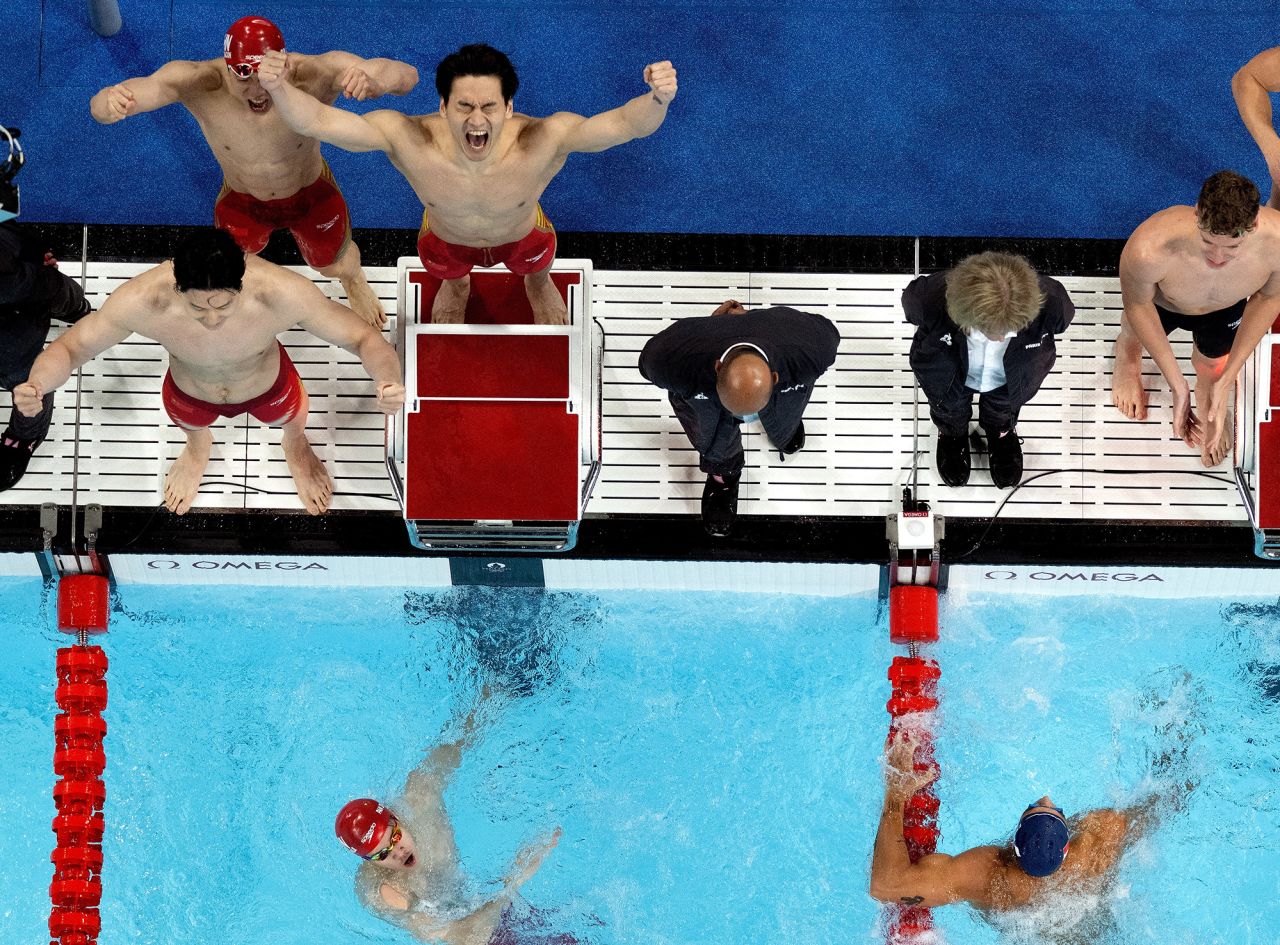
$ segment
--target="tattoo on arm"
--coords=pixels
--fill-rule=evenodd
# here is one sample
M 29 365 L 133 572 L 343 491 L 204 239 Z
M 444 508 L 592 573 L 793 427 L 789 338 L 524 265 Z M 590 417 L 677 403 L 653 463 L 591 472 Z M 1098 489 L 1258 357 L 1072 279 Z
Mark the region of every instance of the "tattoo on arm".
M 903 904 L 909 906 L 913 906 L 917 905 L 924 900 L 924 896 L 911 896 L 909 897 L 900 897 L 898 901 Z
M 660 105 L 664 103 L 662 101 L 655 92 L 651 96 L 653 100 Z

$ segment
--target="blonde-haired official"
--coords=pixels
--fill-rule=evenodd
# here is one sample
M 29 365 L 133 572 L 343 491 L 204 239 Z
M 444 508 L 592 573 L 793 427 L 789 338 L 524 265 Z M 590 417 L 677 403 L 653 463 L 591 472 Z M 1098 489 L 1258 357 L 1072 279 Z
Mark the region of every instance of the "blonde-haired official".
M 902 303 L 907 320 L 917 327 L 910 351 L 910 364 L 929 402 L 931 416 L 937 428 L 937 467 L 941 480 L 950 487 L 968 484 L 971 468 L 969 429 L 973 395 L 979 395 L 979 423 L 986 435 L 992 483 L 1001 489 L 1017 485 L 1022 479 L 1023 457 L 1016 427 L 1020 410 L 1038 390 L 1056 362 L 1055 336 L 1066 330 L 1074 315 L 1074 307 L 1064 287 L 1054 279 L 1037 275 L 1025 258 L 987 251 L 962 260 L 954 269 L 916 278 L 903 292 Z

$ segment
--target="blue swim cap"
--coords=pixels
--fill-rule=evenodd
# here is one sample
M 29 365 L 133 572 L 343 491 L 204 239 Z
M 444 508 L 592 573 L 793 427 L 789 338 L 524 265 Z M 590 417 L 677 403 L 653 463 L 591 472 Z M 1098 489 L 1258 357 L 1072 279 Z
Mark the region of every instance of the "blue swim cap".
M 1034 877 L 1043 877 L 1051 874 L 1059 868 L 1065 857 L 1069 836 L 1065 822 L 1058 816 L 1047 811 L 1028 814 L 1020 823 L 1014 839 L 1014 850 L 1018 857 L 1020 865 L 1027 874 Z

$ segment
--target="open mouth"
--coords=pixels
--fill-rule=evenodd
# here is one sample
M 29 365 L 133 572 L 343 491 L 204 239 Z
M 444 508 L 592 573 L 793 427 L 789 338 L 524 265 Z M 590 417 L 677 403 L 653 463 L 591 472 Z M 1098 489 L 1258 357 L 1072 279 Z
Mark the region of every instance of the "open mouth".
M 269 110 L 271 102 L 270 96 L 264 93 L 261 98 L 253 98 L 246 100 L 250 110 L 256 113 L 264 113 Z
M 483 152 L 487 146 L 489 139 L 489 134 L 485 131 L 470 131 L 465 132 L 465 140 L 468 149 L 474 152 Z
M 404 864 L 406 868 L 413 866 L 416 861 L 416 855 L 411 854 L 404 860 Z

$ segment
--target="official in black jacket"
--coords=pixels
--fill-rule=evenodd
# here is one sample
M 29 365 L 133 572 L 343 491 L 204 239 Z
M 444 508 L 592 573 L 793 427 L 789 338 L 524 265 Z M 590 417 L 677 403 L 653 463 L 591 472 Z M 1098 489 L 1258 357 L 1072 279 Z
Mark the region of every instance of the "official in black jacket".
M 801 417 L 817 380 L 834 362 L 839 339 L 838 329 L 824 317 L 781 306 L 749 311 L 732 299 L 719 306 L 711 316 L 680 319 L 647 342 L 639 358 L 640 373 L 668 393 L 673 409 L 699 455 L 701 470 L 708 474 L 702 500 L 703 523 L 712 535 L 727 535 L 736 516 L 737 495 L 744 459 L 739 425 L 758 418 L 772 444 L 787 456 L 803 447 L 805 436 Z
M 52 317 L 71 324 L 91 310 L 78 283 L 60 272 L 53 259 L 31 233 L 15 222 L 0 223 L 0 385 L 9 390 L 26 381 L 33 362 L 43 349 Z M 51 421 L 54 396 L 52 392 L 45 396 L 43 410 L 31 419 L 14 409 L 0 442 L 0 491 L 10 488 L 22 478 L 34 450 L 47 435 Z
M 1024 258 L 989 251 L 962 260 L 954 269 L 914 279 L 903 292 L 902 303 L 907 320 L 917 328 L 910 350 L 910 364 L 930 406 L 931 417 L 938 428 L 937 462 L 940 476 L 949 487 L 967 484 L 970 471 L 969 426 L 973 394 L 979 394 L 979 423 L 987 438 L 993 484 L 1003 489 L 1021 482 L 1023 462 L 1016 426 L 1020 409 L 1035 395 L 1056 361 L 1055 336 L 1066 330 L 1074 316 L 1074 307 L 1064 287 L 1054 279 L 1037 275 Z

